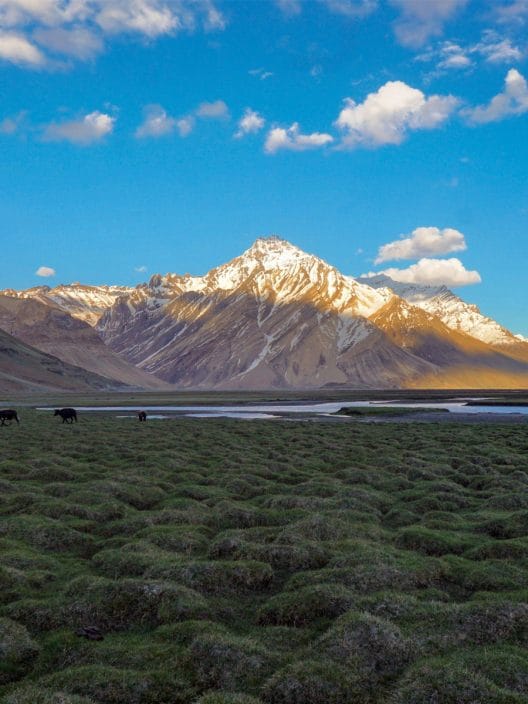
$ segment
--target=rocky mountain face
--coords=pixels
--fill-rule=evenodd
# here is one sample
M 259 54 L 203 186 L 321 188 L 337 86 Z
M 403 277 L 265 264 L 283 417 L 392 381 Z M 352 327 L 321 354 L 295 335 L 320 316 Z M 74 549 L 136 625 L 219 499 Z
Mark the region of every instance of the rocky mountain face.
M 168 385 L 129 363 L 106 346 L 98 332 L 86 322 L 74 317 L 49 300 L 44 302 L 39 298 L 0 296 L 0 328 L 23 342 L 64 362 L 80 367 L 112 381 L 140 388 L 163 389 Z
M 361 278 L 357 280 L 376 289 L 389 289 L 409 303 L 439 318 L 447 327 L 467 334 L 483 342 L 496 346 L 514 345 L 520 342 L 519 338 L 490 318 L 482 314 L 476 305 L 467 303 L 451 291 L 445 286 L 429 286 L 397 282 L 385 275 L 381 274 L 373 277 Z
M 46 354 L 26 344 L 0 329 L 0 393 L 56 391 L 81 391 L 122 390 L 127 387 L 122 384 L 92 373 L 79 367 L 65 363 L 52 355 Z
M 311 388 L 332 385 L 361 388 L 432 387 L 528 387 L 528 345 L 443 287 L 433 288 L 404 287 L 386 278 L 358 280 L 344 275 L 322 260 L 278 238 L 259 239 L 240 256 L 202 276 L 154 275 L 149 282 L 131 289 L 84 287 L 76 285 L 16 293 L 17 297 L 30 297 L 87 320 L 94 325 L 109 349 L 143 371 L 184 388 Z

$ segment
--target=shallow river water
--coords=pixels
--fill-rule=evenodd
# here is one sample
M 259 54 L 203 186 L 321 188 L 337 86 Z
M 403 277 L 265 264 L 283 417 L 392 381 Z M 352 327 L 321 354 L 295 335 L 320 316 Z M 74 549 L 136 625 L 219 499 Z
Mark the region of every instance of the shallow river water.
M 333 414 L 342 408 L 371 408 L 386 407 L 390 408 L 441 409 L 456 413 L 481 414 L 485 413 L 504 414 L 528 414 L 528 406 L 470 406 L 466 405 L 466 400 L 443 402 L 405 402 L 391 400 L 383 401 L 345 401 L 321 403 L 261 404 L 234 405 L 226 406 L 219 405 L 181 406 L 171 405 L 149 406 L 94 406 L 76 407 L 79 412 L 119 412 L 121 417 L 136 417 L 122 414 L 127 413 L 134 413 L 140 410 L 146 411 L 151 419 L 159 419 L 172 417 L 176 415 L 199 418 L 224 417 L 247 419 L 268 419 L 290 414 L 300 414 L 314 416 L 324 416 Z M 39 408 L 38 410 L 49 411 L 54 409 L 48 408 Z

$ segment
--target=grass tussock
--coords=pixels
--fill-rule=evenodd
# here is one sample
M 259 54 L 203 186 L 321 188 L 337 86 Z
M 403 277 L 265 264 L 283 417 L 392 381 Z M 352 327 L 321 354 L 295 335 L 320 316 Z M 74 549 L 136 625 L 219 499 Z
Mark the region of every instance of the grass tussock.
M 36 411 L 25 410 L 19 427 L 0 428 L 0 704 L 433 704 L 521 704 L 528 701 L 528 436 L 523 425 L 322 424 L 181 419 L 139 424 L 109 414 L 82 416 L 77 426 L 66 429 Z M 86 627 L 98 628 L 103 638 L 95 642 L 81 635 Z

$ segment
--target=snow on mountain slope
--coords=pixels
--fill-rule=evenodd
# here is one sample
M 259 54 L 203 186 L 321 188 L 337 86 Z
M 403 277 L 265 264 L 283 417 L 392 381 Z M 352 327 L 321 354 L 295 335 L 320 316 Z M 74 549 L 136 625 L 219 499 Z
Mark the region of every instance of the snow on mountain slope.
M 429 286 L 396 282 L 385 275 L 381 274 L 373 277 L 360 278 L 359 281 L 374 288 L 389 288 L 396 294 L 412 304 L 438 317 L 450 328 L 467 334 L 488 344 L 495 345 L 510 345 L 519 343 L 519 339 L 494 320 L 482 314 L 476 305 L 465 302 L 445 286 Z
M 43 303 L 54 304 L 74 317 L 94 326 L 106 310 L 111 307 L 119 296 L 130 294 L 134 289 L 129 287 L 113 286 L 91 286 L 73 283 L 69 285 L 62 285 L 52 288 L 48 286 L 40 286 L 21 291 L 10 289 L 0 291 L 0 295 L 21 298 L 33 298 Z

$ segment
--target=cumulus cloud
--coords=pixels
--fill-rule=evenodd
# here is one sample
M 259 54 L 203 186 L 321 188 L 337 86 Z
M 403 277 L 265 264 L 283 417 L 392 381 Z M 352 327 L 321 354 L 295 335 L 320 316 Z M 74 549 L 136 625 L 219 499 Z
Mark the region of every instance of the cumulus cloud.
M 309 134 L 301 134 L 299 128 L 299 123 L 294 123 L 288 128 L 274 128 L 269 131 L 266 139 L 264 148 L 267 153 L 272 154 L 280 150 L 301 151 L 322 147 L 333 142 L 333 138 L 330 134 L 316 132 Z
M 344 147 L 353 148 L 361 145 L 374 147 L 386 144 L 401 144 L 409 130 L 432 129 L 438 127 L 447 120 L 459 103 L 458 99 L 452 96 L 433 95 L 427 98 L 422 91 L 411 87 L 401 81 L 389 81 L 376 92 L 369 94 L 363 103 L 358 104 L 352 98 L 347 98 L 335 124 L 344 134 L 342 143 Z
M 195 120 L 194 120 L 193 116 L 188 115 L 181 118 L 176 121 L 176 127 L 181 137 L 185 137 L 189 135 L 192 131 L 194 127 Z
M 92 31 L 79 26 L 68 29 L 60 27 L 50 28 L 41 28 L 36 30 L 33 35 L 40 46 L 54 53 L 74 58 L 82 61 L 86 61 L 92 59 L 102 52 L 104 48 L 104 44 L 102 38 Z
M 238 123 L 238 129 L 234 136 L 237 138 L 241 138 L 247 134 L 259 132 L 264 127 L 265 123 L 265 119 L 257 112 L 247 107 L 244 113 Z
M 416 259 L 433 255 L 439 255 L 459 251 L 463 251 L 467 249 L 464 235 L 456 229 L 449 228 L 441 229 L 437 227 L 418 227 L 407 237 L 403 236 L 398 240 L 386 244 L 380 247 L 374 263 L 377 264 L 388 261 L 406 259 Z
M 135 136 L 140 139 L 150 137 L 158 138 L 172 133 L 177 125 L 176 119 L 170 116 L 161 105 L 148 105 L 144 110 L 144 122 L 135 130 Z
M 444 24 L 466 5 L 468 0 L 390 0 L 391 4 L 400 11 L 400 17 L 394 22 L 394 29 L 397 40 L 404 46 L 412 48 L 418 48 L 424 45 L 431 37 L 440 36 L 443 32 Z
M 38 68 L 44 65 L 45 61 L 45 57 L 38 47 L 34 44 L 22 34 L 15 32 L 10 32 L 0 31 L 0 60 L 4 60 L 22 66 L 32 68 Z
M 56 272 L 54 268 L 46 266 L 41 266 L 36 270 L 35 274 L 40 277 L 52 277 L 56 275 Z
M 199 105 L 195 112 L 198 117 L 212 119 L 225 119 L 229 117 L 229 110 L 226 104 L 223 100 L 217 100 L 213 102 L 204 102 Z
M 147 272 L 148 269 L 146 265 L 141 265 L 134 268 L 134 271 L 139 273 L 143 273 Z
M 480 275 L 477 271 L 467 270 L 459 259 L 455 258 L 443 259 L 422 258 L 416 263 L 404 269 L 390 268 L 379 272 L 362 275 L 367 277 L 379 274 L 385 274 L 395 281 L 429 285 L 445 285 L 451 287 L 463 286 L 482 282 Z
M 498 121 L 506 117 L 523 114 L 528 111 L 528 85 L 526 79 L 515 69 L 510 69 L 506 76 L 504 90 L 500 93 L 494 96 L 488 104 L 463 110 L 462 113 L 467 119 L 469 123 L 475 125 Z
M 225 18 L 212 0 L 0 0 L 0 29 L 4 35 L 4 53 L 16 59 L 16 63 L 28 67 L 38 65 L 55 66 L 56 62 L 48 59 L 50 55 L 64 55 L 80 60 L 91 59 L 104 49 L 103 38 L 123 34 L 135 34 L 153 40 L 161 36 L 173 34 L 182 31 L 194 31 L 200 27 L 205 31 L 220 30 L 226 26 Z
M 79 119 L 49 124 L 45 129 L 43 136 L 44 141 L 68 141 L 75 144 L 82 145 L 87 145 L 99 141 L 104 137 L 112 132 L 115 124 L 115 117 L 109 115 L 98 111 L 94 111 Z

